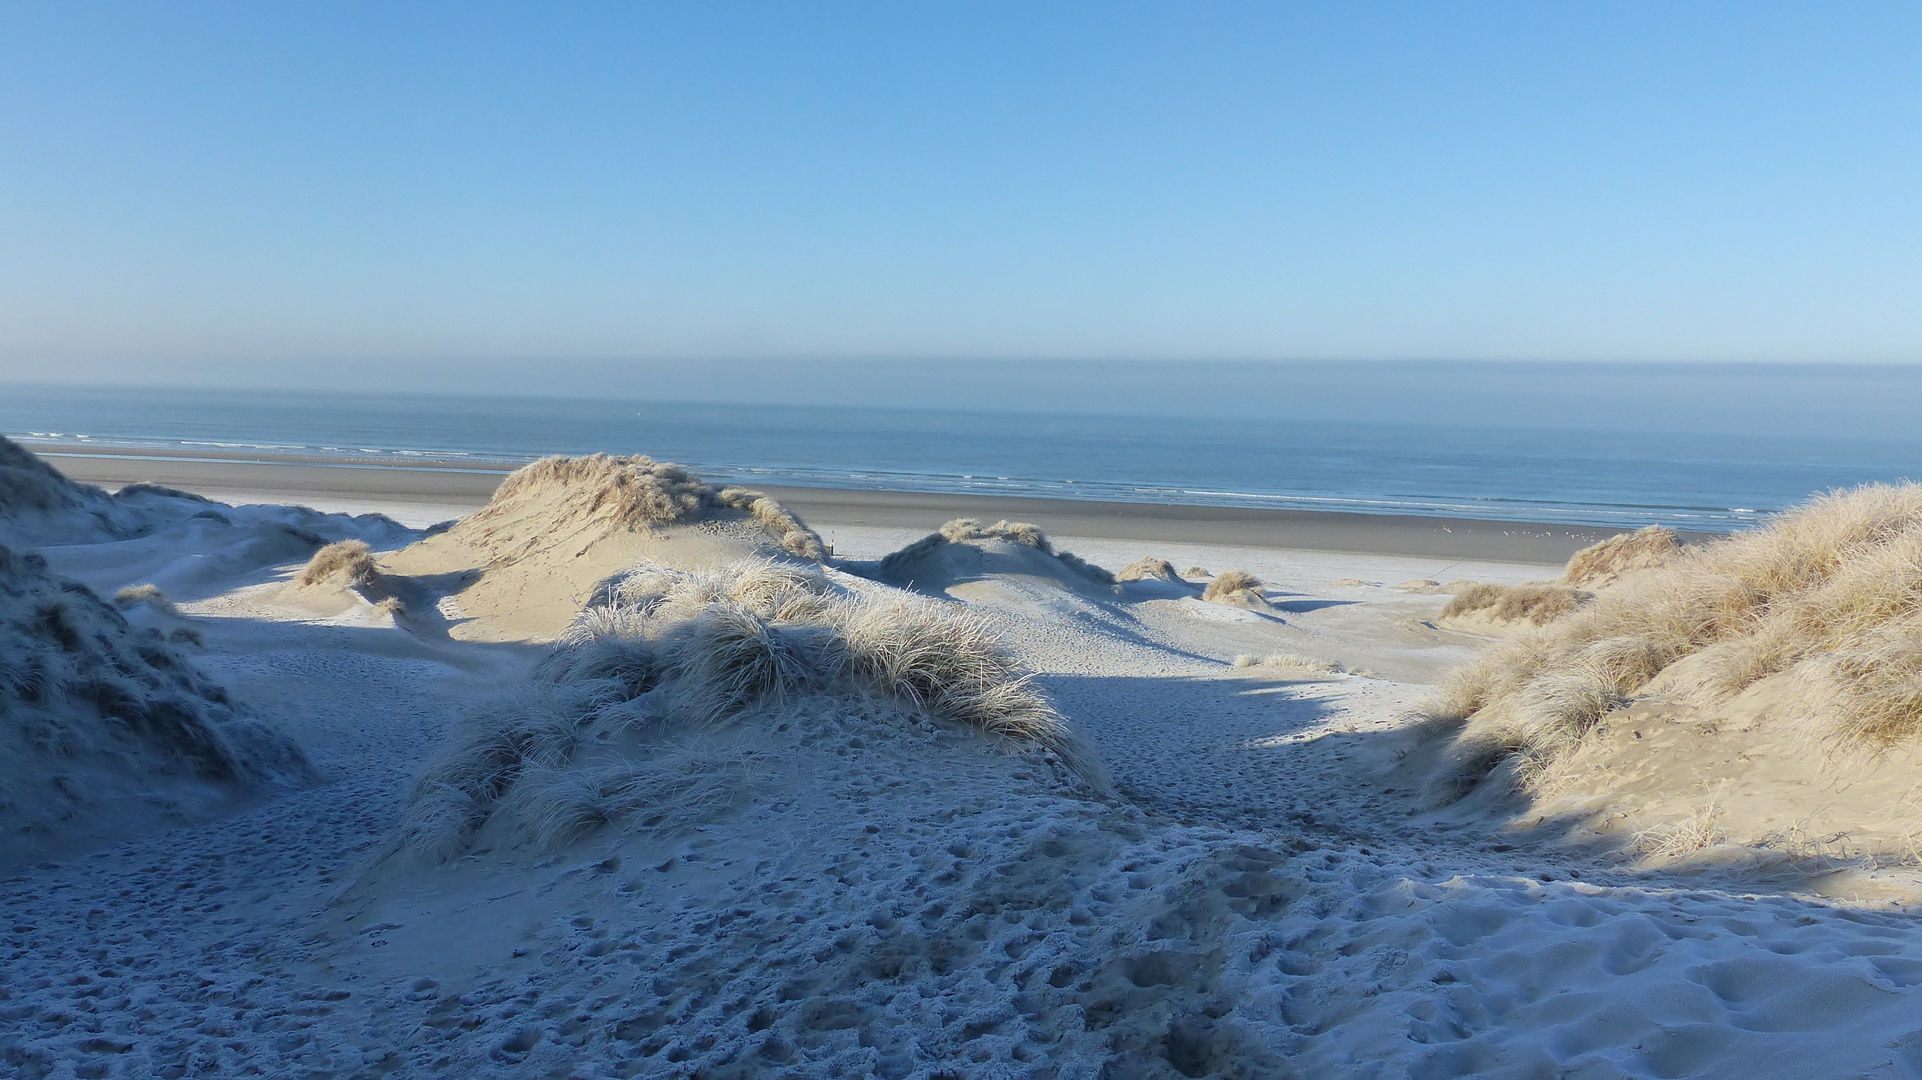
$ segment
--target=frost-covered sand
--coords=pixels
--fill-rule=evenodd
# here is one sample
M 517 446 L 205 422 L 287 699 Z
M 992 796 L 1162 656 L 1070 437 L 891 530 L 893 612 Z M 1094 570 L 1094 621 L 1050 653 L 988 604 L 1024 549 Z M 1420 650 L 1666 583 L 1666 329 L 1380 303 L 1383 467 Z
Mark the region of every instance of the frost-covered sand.
M 450 637 L 347 599 L 326 615 L 287 590 L 301 564 L 199 519 L 144 537 L 44 547 L 53 568 L 102 591 L 163 579 L 206 644 L 193 661 L 304 750 L 327 781 L 205 821 L 11 866 L 0 889 L 0 1068 L 26 1076 L 354 1076 L 1447 1077 L 1922 1076 L 1922 925 L 1883 892 L 1856 898 L 1820 882 L 1639 871 L 1603 854 L 1502 833 L 1498 814 L 1424 814 L 1415 797 L 1427 763 L 1403 713 L 1481 641 L 1433 625 L 1446 598 L 1396 585 L 1457 578 L 1513 582 L 1552 575 L 1556 567 L 1053 536 L 1056 545 L 1113 570 L 1142 556 L 1262 577 L 1272 615 L 1200 601 L 1200 584 L 1144 580 L 1111 592 L 1024 562 L 961 561 L 911 584 L 989 613 L 1112 777 L 1095 785 L 1041 756 L 947 727 L 810 701 L 776 726 L 737 731 L 741 783 L 732 804 L 683 829 L 619 823 L 550 854 L 483 844 L 446 867 L 381 857 L 414 779 L 453 725 L 527 679 L 543 645 Z M 812 519 L 854 571 L 922 534 Z M 419 537 L 367 518 L 359 527 L 378 553 Z M 1279 654 L 1339 664 L 1347 673 L 1232 661 Z M 429 519 L 415 507 L 366 504 L 413 525 Z

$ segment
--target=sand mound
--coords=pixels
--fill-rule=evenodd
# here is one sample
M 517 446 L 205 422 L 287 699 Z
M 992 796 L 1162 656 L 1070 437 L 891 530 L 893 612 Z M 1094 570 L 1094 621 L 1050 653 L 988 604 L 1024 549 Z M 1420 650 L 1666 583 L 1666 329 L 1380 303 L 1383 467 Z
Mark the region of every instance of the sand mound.
M 1149 580 L 1156 580 L 1184 584 L 1171 563 L 1166 560 L 1149 557 L 1144 557 L 1129 564 L 1114 575 L 1115 581 L 1122 583 Z
M 114 604 L 124 611 L 143 605 L 160 613 L 171 616 L 179 616 L 178 606 L 160 589 L 151 583 L 125 587 L 118 591 L 114 597 Z
M 120 612 L 84 587 L 52 576 L 43 558 L 0 547 L 0 751 L 0 860 L 10 860 L 200 816 L 264 783 L 298 783 L 312 778 L 304 758 L 291 743 L 237 712 L 224 690 L 189 665 L 155 630 L 137 630 Z M 157 591 L 130 599 L 153 607 L 166 602 Z
M 1695 786 L 1731 775 L 1726 732 L 1767 730 L 1782 754 L 1809 758 L 1818 747 L 1837 755 L 1830 768 L 1867 769 L 1856 751 L 1906 748 L 1922 728 L 1922 485 L 1874 486 L 1822 497 L 1762 528 L 1672 554 L 1664 564 L 1624 577 L 1583 608 L 1503 642 L 1451 677 L 1428 710 L 1434 724 L 1459 729 L 1430 788 L 1435 802 L 1453 800 L 1497 769 L 1505 782 L 1539 794 L 1561 791 L 1605 722 L 1653 712 L 1687 720 L 1706 736 L 1691 753 Z M 1596 790 L 1608 786 L 1611 773 L 1580 766 L 1580 781 Z
M 1265 598 L 1264 583 L 1254 575 L 1246 571 L 1231 568 L 1214 577 L 1204 589 L 1202 600 L 1262 612 L 1270 612 L 1274 610 Z
M 525 501 L 548 501 L 557 528 L 583 521 L 599 521 L 630 529 L 666 526 L 704 520 L 731 511 L 749 515 L 787 554 L 819 562 L 825 557 L 820 538 L 781 505 L 758 492 L 738 487 L 718 489 L 671 463 L 659 463 L 640 455 L 625 457 L 597 454 L 579 458 L 549 457 L 518 470 L 503 483 L 488 506 L 473 516 L 479 521 L 515 515 Z
M 1175 599 L 1190 599 L 1195 596 L 1198 586 L 1179 575 L 1169 561 L 1145 556 L 1131 563 L 1115 575 L 1115 581 L 1126 597 L 1132 600 Z
M 381 582 L 381 576 L 371 557 L 369 544 L 360 540 L 345 540 L 323 547 L 312 558 L 297 577 L 297 584 L 306 587 L 329 585 L 356 588 L 373 588 Z
M 988 578 L 1017 578 L 1083 592 L 1095 587 L 1104 593 L 1111 593 L 1116 576 L 1066 551 L 1057 551 L 1039 527 L 1028 523 L 1001 521 L 987 527 L 972 519 L 956 519 L 945 524 L 941 529 L 883 558 L 874 572 L 878 580 L 923 591 L 942 592 L 963 584 Z
M 1562 579 L 1565 585 L 1591 588 L 1609 585 L 1631 573 L 1661 566 L 1672 560 L 1681 549 L 1675 531 L 1659 526 L 1649 526 L 1635 532 L 1615 536 L 1577 552 L 1567 563 Z
M 485 827 L 493 841 L 551 849 L 607 824 L 629 822 L 648 827 L 691 820 L 737 797 L 745 784 L 742 742 L 728 728 L 782 729 L 811 714 L 860 712 L 947 721 L 1018 744 L 1036 747 L 1088 772 L 1093 768 L 1077 739 L 980 615 L 924 600 L 838 586 L 816 569 L 752 560 L 701 572 L 648 564 L 607 583 L 536 674 L 535 684 L 467 724 L 420 781 L 402 831 L 407 847 L 443 859 L 461 850 Z
M 718 565 L 761 554 L 819 562 L 825 555 L 819 537 L 776 502 L 746 488 L 715 488 L 676 466 L 641 457 L 596 455 L 580 458 L 548 458 L 517 471 L 503 483 L 487 506 L 447 530 L 377 560 L 381 573 L 410 578 L 423 589 L 450 595 L 454 636 L 488 640 L 550 639 L 564 630 L 604 579 L 636 563 L 655 562 L 687 568 Z
M 379 570 L 368 543 L 357 538 L 331 543 L 317 551 L 282 593 L 283 597 L 297 604 L 334 613 L 365 606 L 393 619 L 403 619 L 408 613 L 397 583 Z

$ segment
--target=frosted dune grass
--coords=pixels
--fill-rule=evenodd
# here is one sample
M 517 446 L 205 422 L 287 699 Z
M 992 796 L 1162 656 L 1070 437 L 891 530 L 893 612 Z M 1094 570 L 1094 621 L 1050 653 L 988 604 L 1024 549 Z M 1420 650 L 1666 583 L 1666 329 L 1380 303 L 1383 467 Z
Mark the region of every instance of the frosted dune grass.
M 86 495 L 103 496 L 103 492 L 75 484 L 36 455 L 0 436 L 0 513 L 9 514 L 63 510 L 83 506 Z
M 1424 711 L 1430 725 L 1455 731 L 1449 761 L 1430 782 L 1431 802 L 1451 801 L 1505 761 L 1526 788 L 1553 781 L 1557 766 L 1609 711 L 1659 674 L 1672 692 L 1708 705 L 1725 699 L 1770 676 L 1803 664 L 1821 688 L 1821 706 L 1799 720 L 1812 734 L 1840 745 L 1883 747 L 1922 734 L 1922 611 L 1922 485 L 1873 485 L 1823 496 L 1763 527 L 1696 547 L 1664 551 L 1654 566 L 1631 569 L 1582 608 L 1501 643 L 1450 676 Z M 1669 548 L 1660 538 L 1622 547 Z
M 1048 751 L 1091 777 L 1099 772 L 1088 752 L 982 615 L 936 601 L 844 591 L 814 567 L 750 560 L 706 572 L 641 566 L 606 584 L 520 694 L 496 703 L 461 728 L 418 783 L 401 829 L 402 843 L 421 855 L 442 860 L 460 852 L 479 828 L 498 816 L 521 838 L 549 848 L 615 820 L 659 824 L 695 817 L 732 797 L 748 760 L 718 737 L 736 724 L 768 724 L 804 713 L 807 701 L 847 701 L 951 722 Z
M 1000 520 L 991 525 L 982 526 L 976 519 L 962 518 L 948 521 L 938 531 L 941 536 L 951 542 L 985 539 L 1002 539 L 1036 548 L 1046 553 L 1053 553 L 1052 545 L 1039 527 L 1031 523 Z
M 372 605 L 377 612 L 396 619 L 406 618 L 409 614 L 405 604 L 395 592 L 392 581 L 381 572 L 372 556 L 370 545 L 359 539 L 349 539 L 324 546 L 316 552 L 295 579 L 296 586 L 304 588 L 331 587 L 349 590 Z
M 243 714 L 220 685 L 195 668 L 156 630 L 135 628 L 117 609 L 78 584 L 54 576 L 41 556 L 0 548 L 0 752 L 0 820 L 9 834 L 50 836 L 108 813 L 111 805 L 163 798 L 159 792 L 181 779 L 245 786 L 266 782 L 300 783 L 312 779 L 311 767 L 292 743 Z M 129 590 L 132 602 L 171 607 L 159 590 L 147 586 Z

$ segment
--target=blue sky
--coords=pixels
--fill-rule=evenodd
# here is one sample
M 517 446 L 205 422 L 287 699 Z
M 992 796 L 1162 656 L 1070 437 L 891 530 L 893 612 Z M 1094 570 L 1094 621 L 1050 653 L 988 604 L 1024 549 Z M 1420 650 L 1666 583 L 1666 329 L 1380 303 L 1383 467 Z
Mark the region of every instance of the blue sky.
M 545 364 L 637 358 L 1510 359 L 1914 361 L 1922 348 L 1922 6 L 1889 4 L 562 4 L 0 4 L 0 377 L 210 371 L 235 365 L 504 362 L 537 381 Z

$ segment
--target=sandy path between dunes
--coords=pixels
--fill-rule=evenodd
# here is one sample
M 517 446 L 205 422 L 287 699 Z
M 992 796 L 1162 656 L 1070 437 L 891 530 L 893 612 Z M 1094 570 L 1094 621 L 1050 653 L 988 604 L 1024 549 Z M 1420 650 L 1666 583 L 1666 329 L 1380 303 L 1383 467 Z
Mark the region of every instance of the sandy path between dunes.
M 985 1076 L 989 1077 L 1922 1076 L 1922 932 L 1912 915 L 1718 887 L 1709 879 L 1633 878 L 1596 864 L 1414 825 L 1397 753 L 1396 712 L 1471 644 L 1419 626 L 1442 599 L 1331 581 L 1453 576 L 1520 581 L 1543 568 L 1058 537 L 1063 547 L 1110 566 L 1143 554 L 1257 573 L 1275 586 L 1281 621 L 1167 599 L 1103 606 L 1026 581 L 969 583 L 968 602 L 1000 611 L 1011 639 L 1113 770 L 1118 798 L 1090 798 L 1022 757 L 839 716 L 770 739 L 751 799 L 731 817 L 685 834 L 611 837 L 523 866 L 471 859 L 447 871 L 357 884 L 360 869 L 400 807 L 419 764 L 463 710 L 519 673 L 524 651 L 423 648 L 397 630 L 340 619 L 303 622 L 243 591 L 188 605 L 210 638 L 201 663 L 303 743 L 332 782 L 207 824 L 155 833 L 80 857 L 14 869 L 0 885 L 0 1068 L 25 1076 Z M 1299 681 L 1229 666 L 1234 654 L 1296 651 L 1375 674 Z M 914 533 L 844 525 L 836 530 L 842 555 L 880 555 Z

